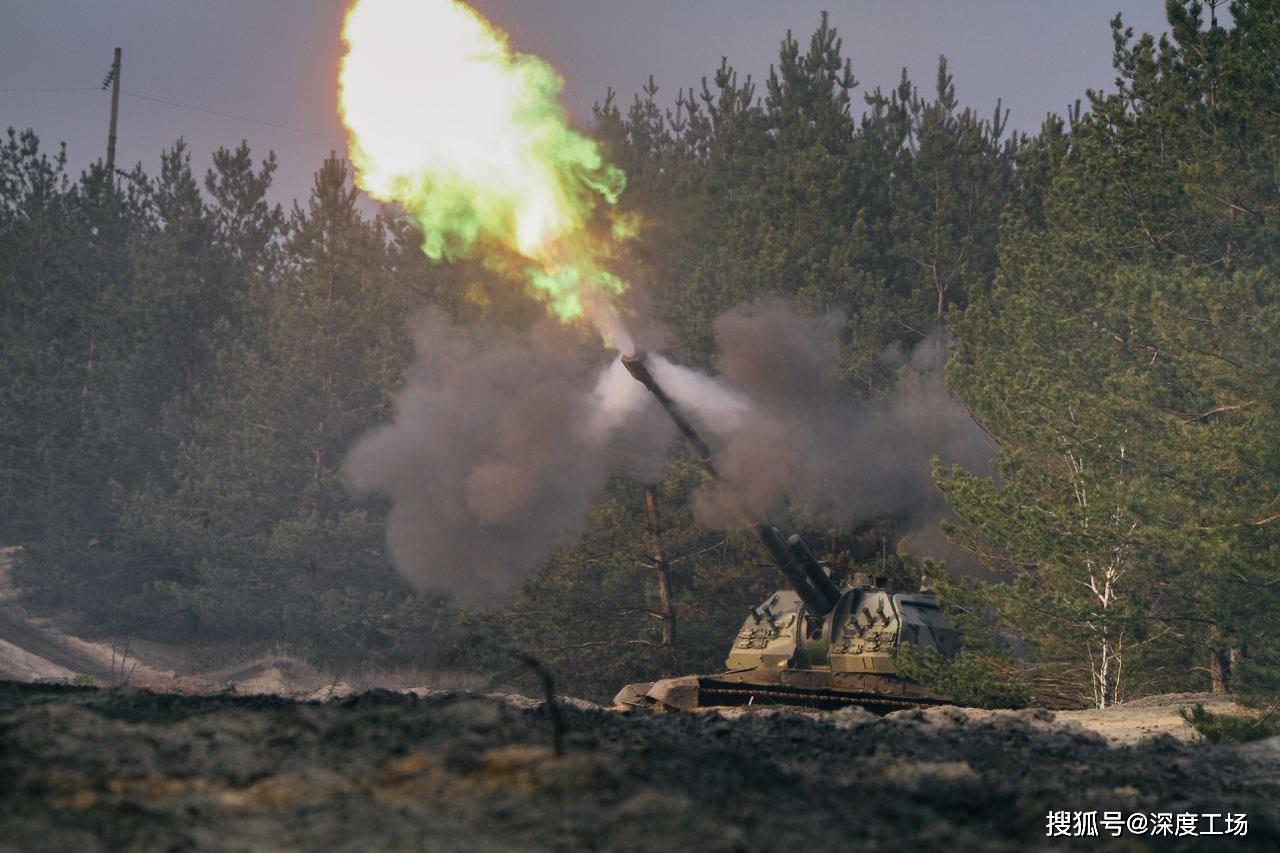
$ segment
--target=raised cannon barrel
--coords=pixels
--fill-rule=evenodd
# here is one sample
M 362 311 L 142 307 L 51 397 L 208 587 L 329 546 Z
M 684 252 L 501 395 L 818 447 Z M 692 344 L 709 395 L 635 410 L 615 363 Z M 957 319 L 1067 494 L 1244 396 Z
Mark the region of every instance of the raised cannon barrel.
M 696 454 L 700 463 L 713 477 L 718 479 L 719 475 L 713 464 L 711 448 L 658 383 L 647 367 L 647 353 L 642 349 L 630 355 L 623 355 L 621 361 L 630 374 L 646 388 L 662 406 L 676 426 L 686 442 Z
M 786 539 L 774 525 L 763 519 L 749 525 L 765 552 L 778 568 L 810 613 L 824 617 L 833 610 L 841 595 L 840 591 L 827 575 L 798 534 Z M 657 382 L 648 368 L 646 351 L 638 350 L 633 354 L 622 356 L 622 364 L 634 378 L 645 386 L 663 407 L 687 443 L 695 453 L 702 467 L 715 479 L 722 479 L 713 462 L 711 447 Z

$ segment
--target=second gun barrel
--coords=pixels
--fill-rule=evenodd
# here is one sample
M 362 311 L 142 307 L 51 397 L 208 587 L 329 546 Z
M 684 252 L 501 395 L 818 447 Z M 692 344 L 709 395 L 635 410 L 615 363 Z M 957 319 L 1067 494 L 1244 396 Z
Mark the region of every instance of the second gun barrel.
M 840 596 L 839 590 L 822 569 L 798 535 L 788 540 L 768 521 L 762 520 L 751 525 L 751 529 L 766 552 L 811 612 L 820 615 L 825 615 L 833 609 Z M 658 383 L 649 370 L 645 351 L 639 350 L 631 355 L 622 356 L 622 364 L 634 378 L 643 384 L 662 406 L 687 442 L 697 455 L 700 465 L 714 478 L 721 479 L 713 463 L 711 448 Z

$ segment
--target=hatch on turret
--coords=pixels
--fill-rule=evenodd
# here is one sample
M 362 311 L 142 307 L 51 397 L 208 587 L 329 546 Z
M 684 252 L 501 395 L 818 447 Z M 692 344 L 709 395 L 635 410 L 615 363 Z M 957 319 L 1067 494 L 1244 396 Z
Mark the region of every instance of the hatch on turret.
M 780 590 L 760 606 L 752 608 L 734 642 L 726 662 L 727 670 L 747 670 L 761 668 L 775 670 L 788 666 L 795 658 L 797 651 L 797 628 L 803 606 L 798 596 L 791 590 Z
M 904 594 L 893 595 L 894 606 L 898 613 L 901 627 L 899 641 L 914 646 L 922 651 L 933 649 L 949 660 L 960 648 L 960 634 L 941 611 L 936 598 L 930 595 Z

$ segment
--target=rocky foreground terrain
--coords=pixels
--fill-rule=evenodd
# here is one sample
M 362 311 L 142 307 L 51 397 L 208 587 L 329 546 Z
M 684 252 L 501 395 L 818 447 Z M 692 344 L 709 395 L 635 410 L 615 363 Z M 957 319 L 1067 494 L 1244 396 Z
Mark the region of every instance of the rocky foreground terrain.
M 1219 746 L 1193 743 L 1164 734 L 1126 745 L 1045 711 L 977 712 L 944 707 L 877 718 L 858 709 L 819 714 L 767 710 L 685 713 L 617 712 L 563 699 L 564 754 L 556 755 L 546 707 L 530 699 L 459 693 L 369 692 L 324 703 L 265 696 L 186 695 L 0 682 L 0 850 L 182 849 L 239 850 L 318 849 L 589 849 L 822 850 L 1053 849 L 1081 842 L 1045 836 L 1049 811 L 1243 813 L 1249 817 L 1246 837 L 1124 835 L 1113 841 L 1125 848 L 1280 850 L 1280 742 Z

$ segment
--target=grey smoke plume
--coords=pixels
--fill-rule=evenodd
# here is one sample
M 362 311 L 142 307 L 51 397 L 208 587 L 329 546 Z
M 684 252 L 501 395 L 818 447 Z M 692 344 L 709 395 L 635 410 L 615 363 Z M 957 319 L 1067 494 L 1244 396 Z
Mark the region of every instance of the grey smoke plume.
M 609 418 L 609 412 L 634 402 L 634 382 L 614 375 L 621 367 L 591 368 L 589 354 L 575 337 L 547 322 L 525 335 L 454 330 L 440 314 L 430 313 L 418 322 L 415 337 L 417 357 L 396 400 L 394 422 L 366 434 L 349 454 L 345 469 L 356 491 L 385 493 L 392 497 L 387 539 L 396 568 L 418 587 L 452 590 L 463 603 L 475 604 L 508 593 L 557 544 L 570 541 L 580 532 L 589 508 L 611 475 L 657 477 L 674 431 L 658 411 L 646 410 L 625 419 Z
M 791 501 L 831 525 L 847 526 L 875 516 L 909 514 L 922 530 L 934 529 L 946 506 L 932 479 L 931 459 L 961 464 L 973 470 L 983 470 L 993 451 L 988 439 L 944 386 L 946 342 L 940 332 L 925 339 L 908 355 L 889 353 L 885 357 L 897 360 L 901 379 L 896 391 L 885 397 L 867 400 L 850 397 L 839 373 L 839 317 L 804 318 L 776 297 L 725 313 L 715 323 L 719 380 L 733 400 L 697 392 L 692 382 L 668 382 L 668 390 L 717 441 L 717 464 L 724 480 L 701 489 L 695 496 L 695 512 L 702 524 L 727 528 L 748 519 L 781 516 Z
M 547 322 L 525 335 L 457 330 L 434 312 L 420 319 L 415 337 L 417 356 L 396 402 L 394 422 L 362 437 L 347 459 L 347 475 L 357 491 L 386 493 L 392 498 L 387 540 L 397 569 L 418 587 L 450 590 L 464 603 L 474 604 L 509 593 L 556 545 L 574 540 L 610 476 L 625 475 L 648 481 L 660 478 L 674 431 L 664 413 L 616 359 L 601 369 L 575 336 Z M 719 374 L 713 377 L 650 355 L 654 377 L 712 439 L 722 480 L 694 493 L 694 512 L 701 523 L 725 530 L 765 517 L 780 520 L 792 504 L 833 525 L 846 526 L 880 515 L 908 514 L 926 534 L 946 509 L 930 475 L 932 457 L 981 471 L 992 451 L 984 435 L 943 387 L 944 340 L 929 337 L 910 354 L 887 354 L 900 362 L 902 381 L 893 395 L 868 401 L 851 398 L 839 376 L 839 317 L 805 318 L 775 298 L 726 313 L 715 322 Z

